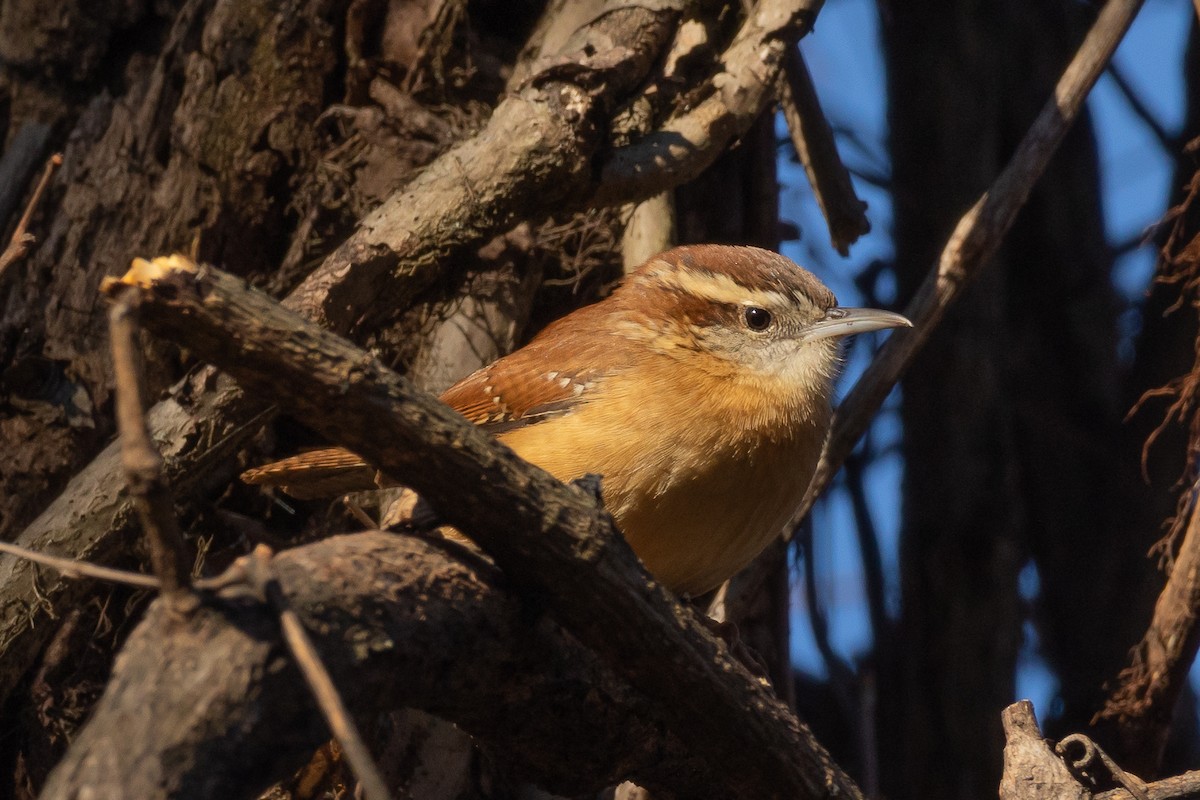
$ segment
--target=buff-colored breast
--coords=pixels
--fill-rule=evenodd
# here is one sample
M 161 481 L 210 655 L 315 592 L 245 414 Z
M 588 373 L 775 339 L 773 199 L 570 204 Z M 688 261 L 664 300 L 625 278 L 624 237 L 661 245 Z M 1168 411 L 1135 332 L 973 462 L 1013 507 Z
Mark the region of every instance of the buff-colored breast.
M 498 436 L 521 456 L 566 482 L 594 472 L 602 475 L 603 499 L 625 536 L 651 573 L 673 591 L 695 595 L 711 590 L 748 564 L 783 528 L 800 501 L 811 478 L 828 425 L 828 407 L 823 395 L 814 407 L 807 392 L 790 403 L 779 402 L 794 395 L 775 386 L 705 381 L 680 386 L 671 364 L 665 361 L 660 375 L 643 366 L 636 387 L 617 376 L 588 391 L 595 398 L 560 417 Z M 598 435 L 598 431 L 619 431 L 620 436 Z M 684 427 L 678 423 L 683 417 L 692 421 Z

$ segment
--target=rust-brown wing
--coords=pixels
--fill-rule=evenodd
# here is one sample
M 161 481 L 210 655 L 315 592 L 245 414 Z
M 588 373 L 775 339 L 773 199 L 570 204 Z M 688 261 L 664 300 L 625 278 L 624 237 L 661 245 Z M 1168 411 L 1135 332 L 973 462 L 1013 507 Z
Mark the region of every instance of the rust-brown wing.
M 626 342 L 615 336 L 610 327 L 613 321 L 602 303 L 581 309 L 553 323 L 525 347 L 477 371 L 445 391 L 440 399 L 476 424 L 493 434 L 544 421 L 566 413 L 590 398 L 597 383 L 606 377 L 629 366 L 630 352 Z
M 600 374 L 595 370 L 547 370 L 539 364 L 511 363 L 503 360 L 473 374 L 446 391 L 440 399 L 489 433 L 498 434 L 511 429 L 537 423 L 566 413 L 586 398 L 587 391 Z
M 628 366 L 629 350 L 612 335 L 602 303 L 579 310 L 556 322 L 525 347 L 481 369 L 449 388 L 440 399 L 492 435 L 543 421 L 567 413 L 588 398 L 597 381 Z M 377 471 L 355 454 L 341 447 L 304 453 L 244 472 L 241 478 L 249 483 L 280 487 L 289 494 L 302 500 L 376 488 L 380 485 Z

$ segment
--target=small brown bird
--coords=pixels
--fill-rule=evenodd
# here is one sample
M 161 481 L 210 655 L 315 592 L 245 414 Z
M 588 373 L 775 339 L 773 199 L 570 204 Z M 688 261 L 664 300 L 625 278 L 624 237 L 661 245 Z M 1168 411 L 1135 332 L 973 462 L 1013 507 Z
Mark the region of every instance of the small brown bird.
M 566 482 L 591 473 L 602 475 L 602 497 L 626 538 L 652 574 L 675 592 L 697 595 L 714 588 L 748 564 L 782 529 L 798 506 L 815 469 L 829 425 L 832 384 L 838 361 L 838 337 L 911 324 L 904 316 L 882 310 L 837 307 L 833 294 L 812 274 L 774 252 L 748 247 L 697 245 L 677 248 L 654 257 L 631 274 L 609 297 L 552 323 L 526 346 L 463 379 L 440 398 L 528 460 Z M 349 451 L 336 448 L 311 452 L 244 473 L 246 482 L 275 485 L 301 498 L 377 487 L 375 470 Z

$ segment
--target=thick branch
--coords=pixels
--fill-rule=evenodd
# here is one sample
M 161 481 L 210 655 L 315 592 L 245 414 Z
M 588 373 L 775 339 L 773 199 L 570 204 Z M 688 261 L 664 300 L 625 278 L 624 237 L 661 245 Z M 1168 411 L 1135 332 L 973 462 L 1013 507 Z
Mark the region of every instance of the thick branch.
M 520 92 L 500 102 L 483 131 L 434 161 L 407 187 L 387 200 L 359 224 L 358 230 L 294 291 L 285 304 L 332 329 L 343 333 L 362 323 L 363 312 L 382 318 L 411 302 L 458 252 L 506 230 L 522 219 L 539 219 L 553 213 L 580 207 L 592 181 L 591 164 L 603 143 L 607 110 L 641 82 L 672 34 L 678 13 L 665 2 L 656 9 L 611 1 L 604 12 L 568 41 L 569 50 L 543 67 Z
M 596 205 L 610 205 L 641 200 L 695 178 L 716 159 L 728 144 L 747 130 L 772 97 L 787 49 L 811 29 L 824 0 L 793 0 L 789 2 L 758 2 L 751 10 L 744 25 L 721 59 L 721 69 L 710 81 L 714 91 L 698 103 L 634 143 L 615 151 L 602 168 L 599 185 L 591 201 Z
M 669 3 L 618 3 L 622 15 L 604 14 L 595 19 L 596 35 L 621 43 L 629 64 L 590 61 L 579 50 L 575 72 L 551 71 L 502 103 L 485 130 L 435 161 L 415 182 L 385 203 L 288 298 L 289 306 L 342 332 L 403 307 L 454 261 L 453 253 L 486 240 L 523 216 L 532 219 L 584 206 L 598 183 L 589 165 L 602 143 L 603 110 L 616 107 L 643 80 L 656 52 L 673 32 L 676 13 Z M 672 157 L 669 169 L 635 157 L 626 163 L 635 170 L 624 197 L 614 184 L 606 189 L 606 202 L 616 204 L 675 185 L 698 172 L 753 119 L 746 96 L 765 106 L 783 44 L 808 27 L 821 3 L 817 0 L 761 0 L 730 52 L 740 56 L 724 58 L 729 67 L 713 80 L 731 103 L 706 101 L 684 114 L 679 123 L 699 137 L 686 140 L 700 144 Z M 228 383 L 205 373 L 186 383 L 176 397 L 157 405 L 148 415 L 155 440 L 161 443 L 170 479 L 180 500 L 209 482 L 223 479 L 221 468 L 267 410 L 256 398 L 244 396 Z M 60 496 L 16 540 L 30 549 L 53 550 L 69 557 L 103 561 L 120 548 L 131 511 L 128 499 L 119 494 L 119 457 L 113 445 L 76 476 Z M 0 561 L 0 699 L 4 698 L 31 662 L 52 626 L 37 625 L 46 609 L 64 609 L 84 591 L 84 587 L 51 577 L 39 583 L 31 565 L 7 559 Z M 586 32 L 571 39 L 570 46 L 592 44 Z M 771 57 L 766 61 L 755 61 L 756 47 Z M 593 53 L 612 54 L 613 47 L 593 48 Z M 671 141 L 682 141 L 668 130 Z
M 1006 740 L 1004 751 L 1004 769 L 999 792 L 1000 800 L 1042 800 L 1050 797 L 1059 800 L 1090 800 L 1092 793 L 1074 778 L 1063 761 L 1051 748 L 1041 734 L 1030 701 L 1024 700 L 1007 707 L 1001 714 Z
M 728 787 L 745 797 L 860 796 L 856 787 L 832 762 L 810 733 L 761 682 L 749 674 L 689 611 L 649 577 L 603 511 L 584 492 L 563 486 L 543 471 L 525 463 L 443 405 L 347 342 L 293 315 L 237 279 L 207 267 L 195 273 L 173 269 L 172 259 L 152 265 L 169 270 L 159 276 L 147 262 L 139 262 L 126 278 L 146 286 L 141 309 L 145 324 L 221 367 L 252 391 L 274 394 L 285 409 L 332 440 L 355 450 L 395 479 L 415 489 L 452 524 L 479 542 L 518 586 L 550 601 L 551 613 L 657 703 L 660 715 L 695 754 L 721 764 Z
M 374 532 L 334 538 L 284 552 L 272 559 L 272 569 L 292 610 L 301 618 L 352 713 L 365 726 L 385 710 L 415 706 L 459 723 L 540 786 L 578 796 L 634 775 L 664 797 L 701 795 L 717 778 L 687 756 L 678 740 L 663 731 L 646 701 L 597 662 L 593 654 L 552 623 L 531 619 L 530 609 L 501 589 L 497 570 L 469 551 L 408 537 Z M 102 699 L 46 785 L 43 799 L 77 797 L 85 787 L 99 797 L 205 799 L 246 796 L 292 773 L 329 734 L 280 641 L 277 616 L 266 604 L 231 587 L 183 622 L 157 601 L 127 642 Z

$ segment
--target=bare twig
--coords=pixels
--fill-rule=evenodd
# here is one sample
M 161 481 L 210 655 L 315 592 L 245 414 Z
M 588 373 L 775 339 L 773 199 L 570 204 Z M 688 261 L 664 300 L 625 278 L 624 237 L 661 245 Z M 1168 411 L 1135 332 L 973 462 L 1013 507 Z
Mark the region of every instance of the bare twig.
M 156 576 L 112 568 L 86 561 L 49 555 L 7 542 L 0 542 L 0 553 L 6 553 L 21 559 L 52 568 L 70 578 L 85 577 L 142 589 L 161 589 L 162 583 Z M 196 580 L 191 586 L 200 591 L 218 591 L 228 589 L 234 585 L 247 583 L 241 570 L 232 568 L 221 575 Z
M 13 233 L 9 243 L 0 256 L 0 276 L 2 276 L 9 266 L 24 257 L 30 245 L 35 241 L 35 237 L 27 231 L 28 225 L 56 169 L 62 162 L 62 154 L 55 154 L 48 159 L 38 183 Z
M 832 245 L 843 256 L 848 255 L 850 245 L 871 230 L 865 212 L 868 205 L 857 196 L 849 173 L 839 156 L 833 132 L 820 105 L 815 86 L 798 47 L 792 45 L 786 53 L 782 80 L 779 85 L 779 99 L 794 147 L 827 223 Z
M 961 218 L 937 263 L 904 313 L 914 322 L 914 328 L 894 333 L 836 411 L 828 443 L 795 521 L 801 520 L 841 466 L 891 390 L 929 338 L 949 306 L 993 256 L 1050 159 L 1083 106 L 1086 96 L 1107 64 L 1144 0 L 1108 0 L 1057 84 L 1053 95 L 1044 107 L 1005 168 L 975 205 Z
M 1172 154 L 1179 148 L 1180 138 L 1170 134 L 1157 118 L 1152 110 L 1148 108 L 1126 77 L 1123 70 L 1114 62 L 1108 65 L 1107 70 L 1123 98 L 1138 117 L 1150 130 L 1158 140 L 1161 147 Z
M 108 316 L 114 365 L 117 425 L 121 440 L 122 460 L 130 493 L 134 498 L 150 548 L 151 565 L 169 601 L 178 601 L 187 595 L 190 581 L 190 562 L 174 510 L 172 498 L 164 476 L 162 458 L 154 445 L 145 419 L 143 377 L 140 364 L 134 306 L 137 291 L 130 289 L 118 293 Z
M 1186 773 L 1150 783 L 1145 785 L 1145 795 L 1151 800 L 1200 800 L 1200 771 L 1192 771 Z M 1091 800 L 1137 800 L 1136 796 L 1123 788 L 1095 794 Z
M 112 568 L 68 558 L 58 557 L 38 552 L 6 542 L 0 542 L 0 552 L 50 567 L 70 577 L 86 577 L 141 588 L 157 589 L 160 585 L 158 577 Z
M 292 609 L 271 567 L 272 552 L 268 546 L 258 545 L 250 556 L 251 572 L 266 598 L 278 614 L 284 640 L 295 662 L 302 673 L 332 733 L 344 752 L 352 770 L 363 787 L 367 800 L 385 800 L 391 796 L 381 773 L 350 715 L 344 702 L 297 613 Z

